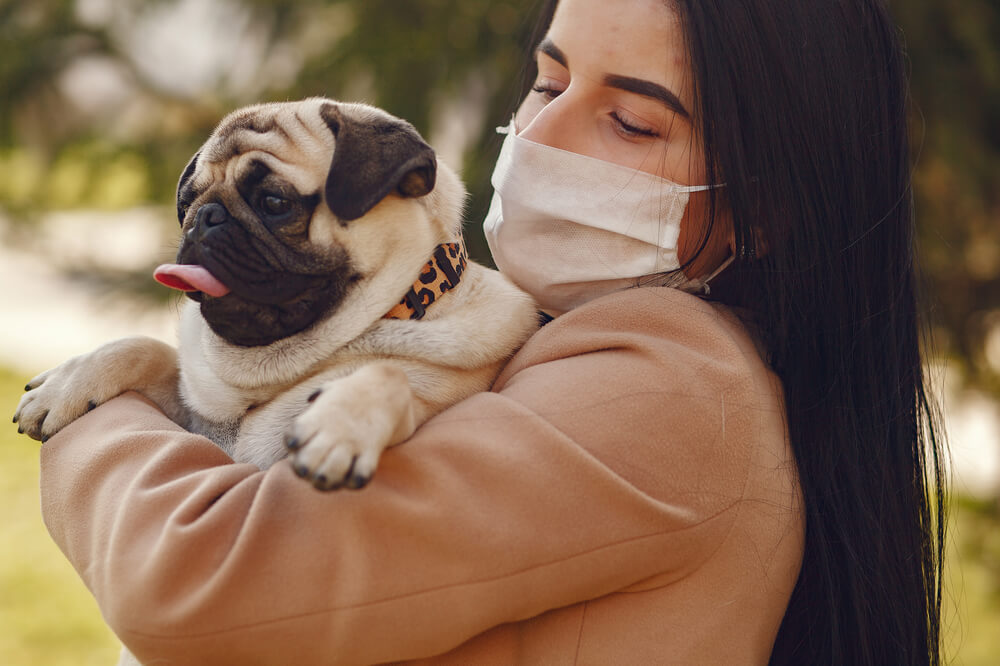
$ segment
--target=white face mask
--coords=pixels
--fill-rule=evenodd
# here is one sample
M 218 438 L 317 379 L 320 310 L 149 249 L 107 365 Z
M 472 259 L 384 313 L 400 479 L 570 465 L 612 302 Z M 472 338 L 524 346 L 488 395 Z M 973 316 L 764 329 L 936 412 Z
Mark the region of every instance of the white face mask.
M 677 247 L 681 221 L 691 192 L 706 191 L 713 186 L 683 186 L 641 171 L 529 141 L 516 135 L 513 120 L 508 128 L 498 128 L 498 132 L 507 134 L 491 180 L 496 192 L 484 223 L 485 236 L 498 269 L 538 300 L 540 308 L 555 316 L 597 297 L 638 284 L 639 278 L 680 269 Z M 657 284 L 698 288 L 679 271 L 672 280 L 659 280 Z M 723 268 L 727 263 L 698 285 L 703 285 Z

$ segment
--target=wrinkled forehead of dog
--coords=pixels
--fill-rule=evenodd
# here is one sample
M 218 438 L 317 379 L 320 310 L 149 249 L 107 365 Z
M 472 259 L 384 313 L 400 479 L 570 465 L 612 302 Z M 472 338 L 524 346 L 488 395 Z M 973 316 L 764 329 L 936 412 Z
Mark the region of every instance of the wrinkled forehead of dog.
M 213 186 L 223 182 L 239 189 L 249 177 L 260 182 L 265 174 L 273 174 L 306 196 L 322 193 L 327 205 L 342 222 L 358 219 L 390 193 L 405 197 L 421 197 L 433 190 L 436 176 L 436 156 L 412 125 L 381 110 L 364 104 L 342 103 L 322 98 L 311 98 L 297 102 L 262 104 L 236 110 L 223 120 L 185 169 L 178 184 L 178 215 L 182 224 L 188 208 L 199 196 Z

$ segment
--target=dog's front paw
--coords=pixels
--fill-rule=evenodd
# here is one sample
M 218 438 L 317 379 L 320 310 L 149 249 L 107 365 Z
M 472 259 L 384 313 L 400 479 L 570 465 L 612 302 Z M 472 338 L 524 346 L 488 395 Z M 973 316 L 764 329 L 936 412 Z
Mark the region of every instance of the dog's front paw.
M 77 418 L 107 399 L 102 396 L 98 387 L 101 371 L 90 354 L 72 358 L 53 369 L 46 371 L 29 381 L 25 388 L 26 392 L 21 398 L 13 418 L 18 425 L 18 432 L 43 442 Z
M 414 399 L 405 372 L 387 362 L 365 366 L 346 377 L 328 382 L 311 396 L 308 408 L 296 418 L 286 435 L 286 445 L 293 454 L 292 463 L 297 474 L 310 481 L 320 490 L 332 490 L 341 488 L 360 489 L 370 481 L 383 450 L 407 438 L 414 430 Z
M 19 431 L 43 442 L 80 416 L 129 389 L 141 390 L 164 408 L 172 408 L 172 398 L 176 393 L 176 354 L 172 347 L 152 338 L 134 337 L 110 342 L 89 353 L 74 357 L 60 365 L 37 376 L 28 383 L 14 415 L 14 422 L 19 425 Z

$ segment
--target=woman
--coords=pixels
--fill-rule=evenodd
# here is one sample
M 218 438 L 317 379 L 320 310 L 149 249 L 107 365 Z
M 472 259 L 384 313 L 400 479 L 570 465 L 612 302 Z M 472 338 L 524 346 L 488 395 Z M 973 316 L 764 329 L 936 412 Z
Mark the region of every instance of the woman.
M 283 464 L 264 472 L 233 464 L 208 441 L 183 432 L 135 395 L 118 398 L 74 423 L 43 446 L 43 506 L 50 531 L 89 585 L 110 624 L 137 656 L 150 663 L 365 663 L 417 659 L 438 663 L 687 663 L 938 664 L 942 497 L 939 450 L 920 372 L 903 65 L 896 32 L 878 0 L 628 0 L 562 0 L 543 11 L 537 78 L 511 125 L 494 179 L 498 195 L 485 227 L 499 266 L 554 316 L 511 361 L 490 393 L 474 396 L 427 423 L 408 443 L 387 453 L 372 485 L 357 494 L 319 494 Z M 591 214 L 607 182 L 621 202 L 614 220 Z M 546 192 L 566 203 L 553 213 Z

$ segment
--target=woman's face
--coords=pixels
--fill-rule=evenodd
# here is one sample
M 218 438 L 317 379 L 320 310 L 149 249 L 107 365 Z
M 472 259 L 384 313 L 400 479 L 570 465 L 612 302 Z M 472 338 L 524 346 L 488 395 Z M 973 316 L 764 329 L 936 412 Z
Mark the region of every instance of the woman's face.
M 548 33 L 537 49 L 538 76 L 532 90 L 521 104 L 514 121 L 519 135 L 529 140 L 641 170 L 683 185 L 704 185 L 704 156 L 695 132 L 690 73 L 679 16 L 664 0 L 560 0 Z M 699 245 L 708 196 L 696 193 L 692 196 L 681 225 L 679 252 L 682 262 L 691 259 Z M 701 277 L 719 265 L 729 253 L 729 224 L 724 214 L 718 218 L 708 246 L 686 272 L 689 277 Z

